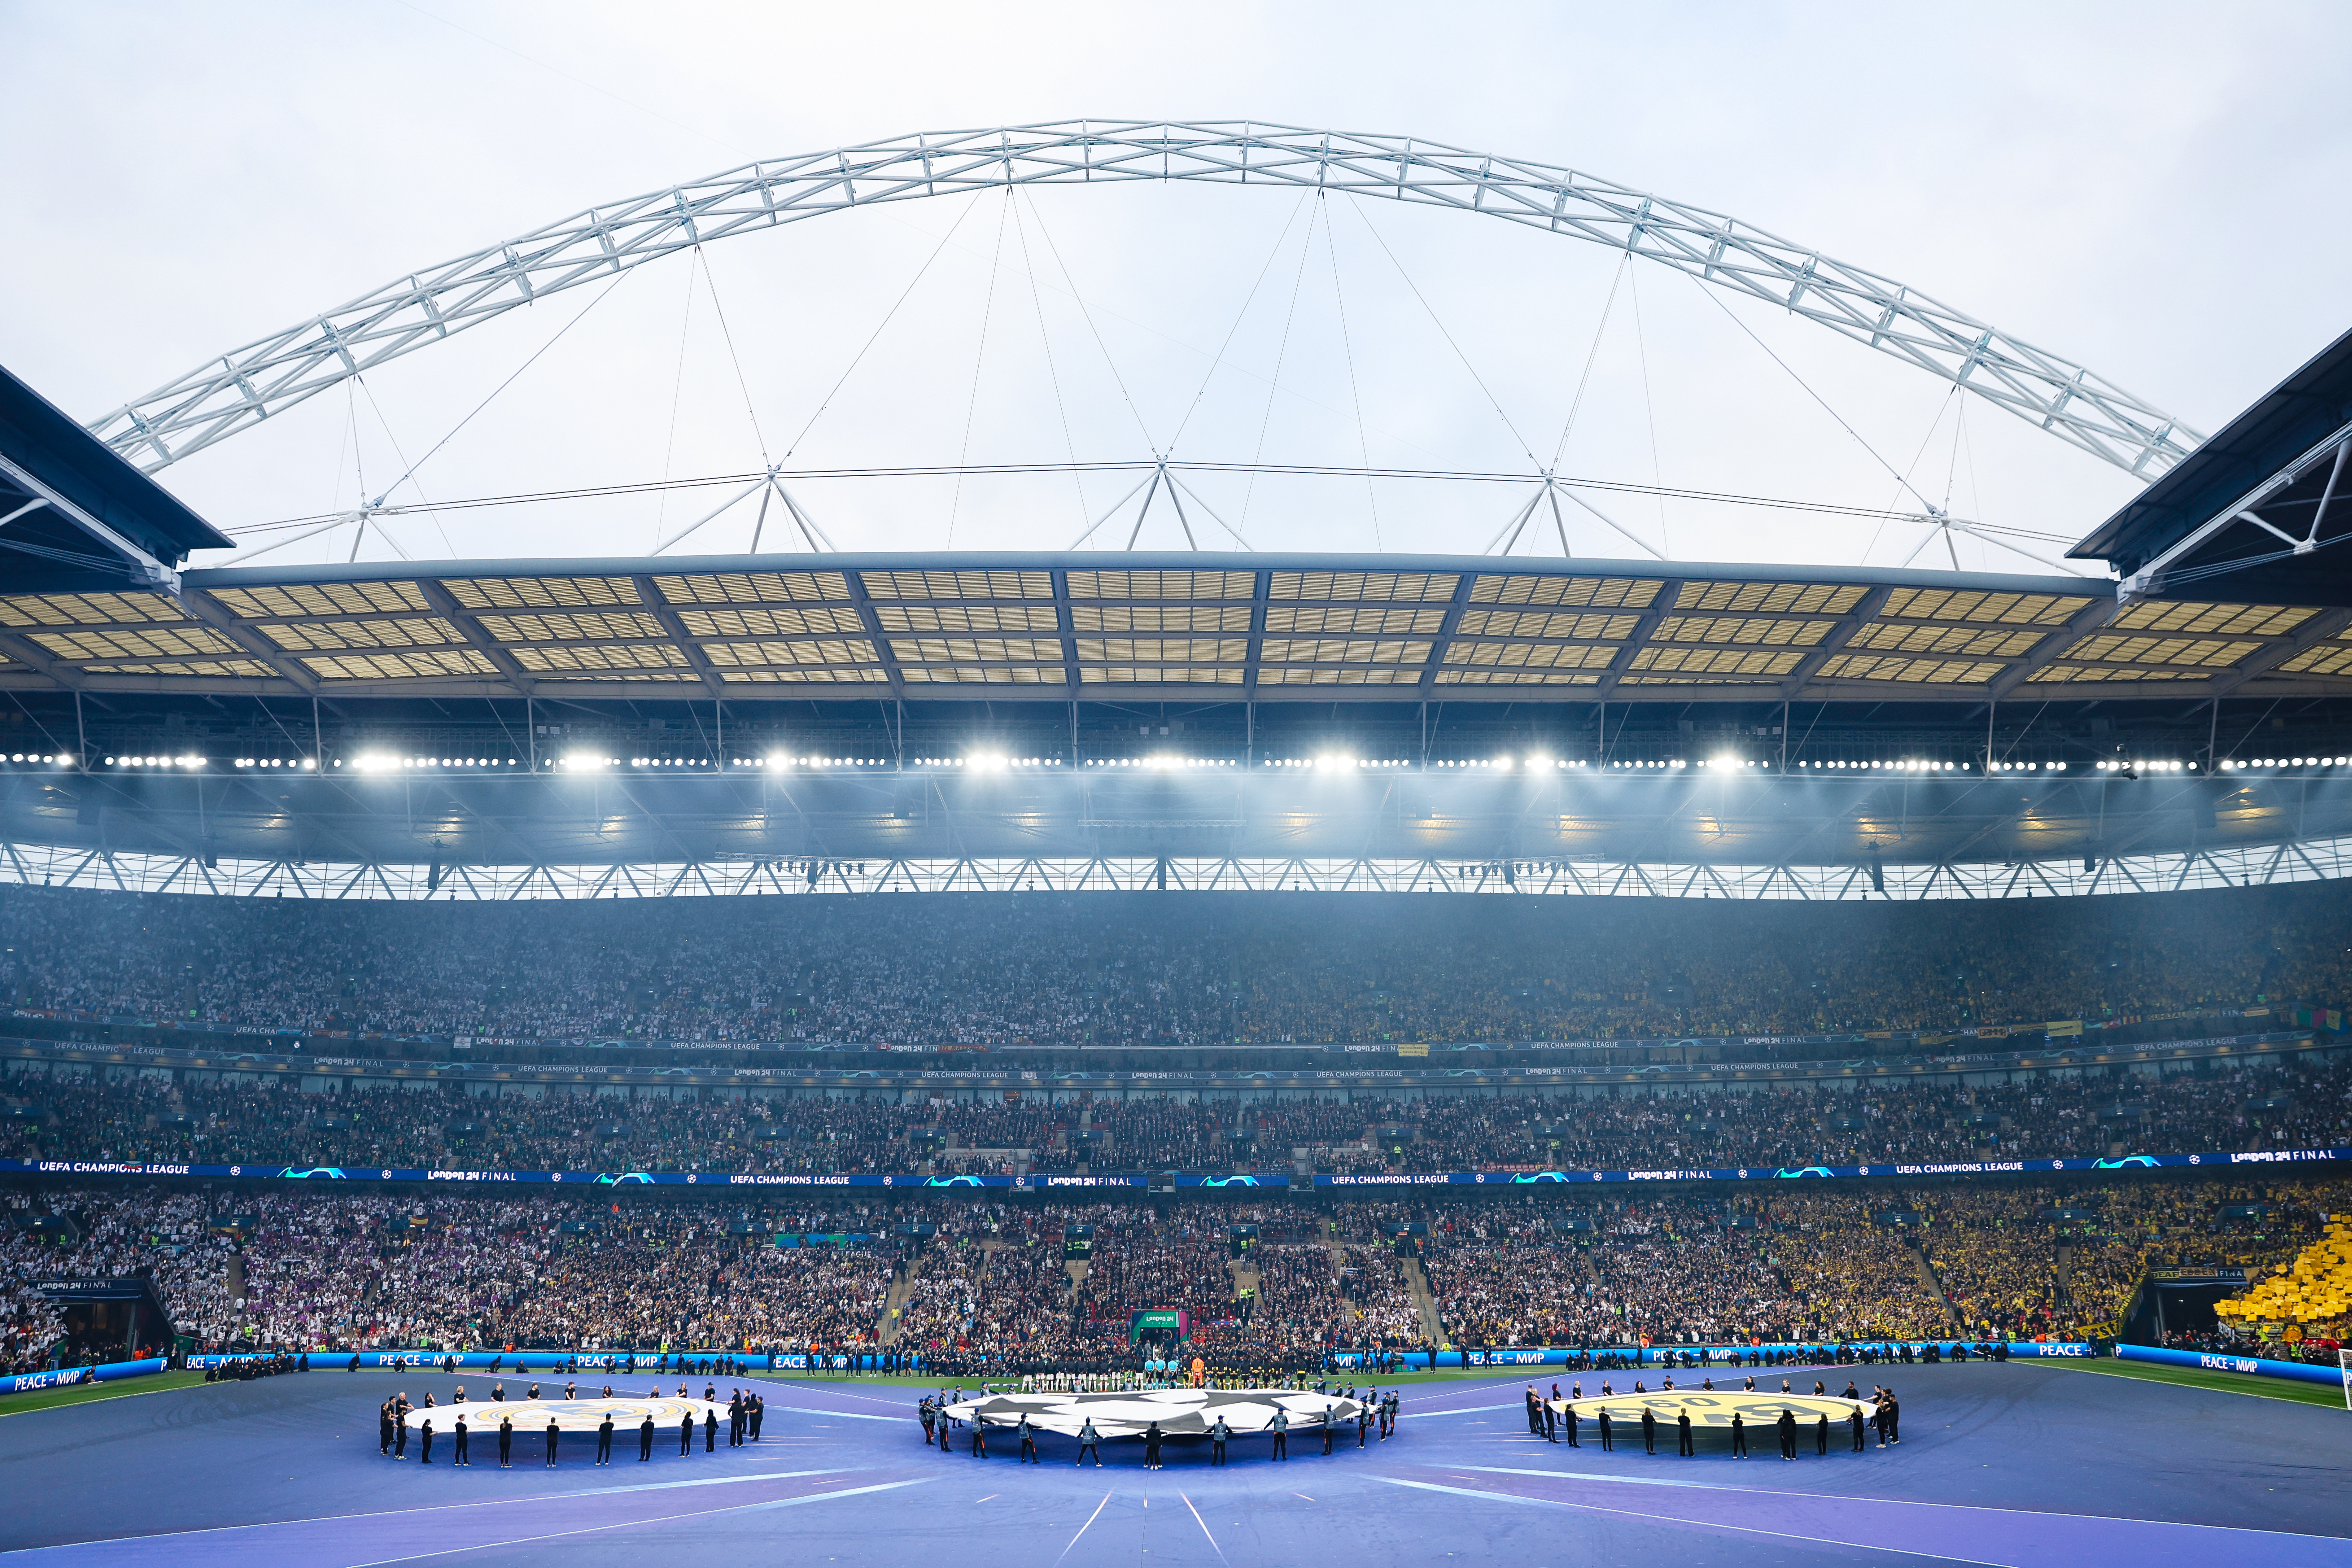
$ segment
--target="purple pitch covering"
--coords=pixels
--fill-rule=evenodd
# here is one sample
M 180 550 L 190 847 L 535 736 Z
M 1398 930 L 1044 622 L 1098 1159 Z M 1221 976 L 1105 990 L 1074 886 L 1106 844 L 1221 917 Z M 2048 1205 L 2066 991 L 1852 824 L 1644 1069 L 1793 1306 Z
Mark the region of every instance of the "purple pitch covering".
M 1214 1567 L 1279 1561 L 1426 1562 L 1493 1555 L 1531 1567 L 1652 1559 L 1695 1565 L 1962 1563 L 2023 1568 L 2352 1567 L 2352 1416 L 2340 1411 L 2104 1376 L 2072 1368 L 2012 1364 L 1868 1369 L 1904 1398 L 1904 1442 L 1852 1455 L 1841 1428 L 1823 1459 L 1806 1431 L 1797 1463 L 1780 1461 L 1769 1429 L 1755 1432 L 1755 1458 L 1736 1461 L 1716 1446 L 1678 1459 L 1670 1426 L 1653 1458 L 1622 1423 L 1615 1454 L 1545 1443 L 1526 1431 L 1519 1379 L 1408 1385 L 1398 1436 L 1359 1449 L 1349 1426 L 1326 1458 L 1312 1430 L 1293 1430 L 1288 1462 L 1272 1463 L 1268 1437 L 1235 1438 L 1229 1467 L 1212 1468 L 1205 1440 L 1170 1441 L 1161 1470 L 1146 1470 L 1139 1440 L 1108 1441 L 1103 1467 L 1074 1468 L 1075 1440 L 1041 1433 L 1042 1466 L 1021 1466 L 1012 1434 L 992 1431 L 987 1459 L 924 1446 L 910 1387 L 793 1380 L 718 1380 L 720 1390 L 758 1385 L 770 1403 L 761 1443 L 679 1457 L 675 1429 L 657 1434 L 653 1462 L 639 1463 L 635 1431 L 618 1433 L 610 1467 L 593 1466 L 593 1438 L 566 1433 L 551 1471 L 539 1433 L 517 1433 L 512 1469 L 498 1468 L 494 1433 L 475 1433 L 472 1468 L 455 1469 L 445 1434 L 430 1468 L 378 1456 L 374 1407 L 394 1388 L 446 1398 L 456 1380 L 431 1373 L 316 1373 L 68 1406 L 0 1419 L 0 1544 L 54 1563 L 346 1568 L 423 1561 L 584 1564 L 765 1561 L 908 1563 L 948 1555 L 1042 1568 L 1108 1561 Z

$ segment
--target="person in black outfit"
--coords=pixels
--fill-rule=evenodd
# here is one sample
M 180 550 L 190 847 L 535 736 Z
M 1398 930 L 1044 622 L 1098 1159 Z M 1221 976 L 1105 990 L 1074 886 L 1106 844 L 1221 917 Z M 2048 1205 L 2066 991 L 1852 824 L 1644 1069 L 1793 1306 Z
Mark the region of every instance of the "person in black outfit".
M 1562 1418 L 1568 1446 L 1580 1447 L 1579 1437 L 1579 1416 L 1571 1403 L 1567 1408 Z
M 380 1456 L 390 1457 L 394 1438 L 394 1424 L 392 1401 L 387 1398 L 379 1407 Z
M 751 1442 L 760 1442 L 764 1417 L 764 1397 L 754 1394 L 748 1398 L 749 1416 L 749 1437 Z
M 422 1424 L 420 1435 L 421 1440 L 421 1463 L 429 1465 L 432 1461 L 431 1457 L 434 1432 L 431 1419 L 428 1415 Z
M 394 1406 L 394 1458 L 397 1460 L 404 1460 L 409 1433 L 404 1421 L 405 1409 L 404 1402 L 396 1398 Z M 1881 1423 L 1883 1433 L 1883 1416 Z
M 656 1432 L 655 1423 L 651 1415 L 647 1414 L 643 1419 L 639 1431 L 640 1442 L 640 1462 L 650 1461 Z
M 1529 1384 L 1525 1394 L 1526 1412 L 1529 1432 L 1533 1435 L 1542 1435 L 1542 1425 L 1539 1399 L 1533 1384 Z
M 984 1417 L 976 1416 L 971 1424 L 969 1448 L 971 1457 L 985 1458 L 986 1453 L 984 1430 L 986 1423 Z
M 689 1410 L 682 1418 L 679 1434 L 680 1447 L 679 1454 L 683 1457 L 690 1454 L 695 1424 L 692 1414 Z
M 1078 1437 L 1081 1445 L 1076 1464 L 1082 1467 L 1087 1455 L 1093 1453 L 1097 1468 L 1101 1467 L 1097 1434 L 1089 1418 L 1082 1420 L 1082 1426 Z
M 1796 1424 L 1792 1410 L 1785 1405 L 1777 1422 L 1781 1458 L 1791 1461 L 1797 1458 L 1796 1447 L 1797 1441 Z
M 1601 1447 L 1604 1452 L 1613 1452 L 1613 1427 L 1611 1413 L 1604 1405 L 1599 1413 L 1598 1421 Z
M 1147 1468 L 1155 1470 L 1160 1468 L 1160 1451 L 1162 1436 L 1159 1424 L 1155 1421 L 1148 1425 L 1145 1436 L 1145 1460 Z
M 928 1448 L 934 1441 L 936 1415 L 935 1407 L 930 1396 L 927 1395 L 919 1401 L 919 1417 L 923 1426 L 925 1444 Z
M 598 1467 L 610 1464 L 612 1445 L 614 1425 L 609 1412 L 604 1415 L 598 1427 L 598 1440 L 594 1462 Z
M 1538 1400 L 1541 1415 L 1541 1432 L 1549 1442 L 1558 1443 L 1556 1433 L 1557 1415 L 1549 1403 Z
M 462 1406 L 456 1418 L 454 1429 L 455 1445 L 453 1458 L 453 1465 L 462 1467 L 470 1468 L 468 1437 L 470 1429 Z
M 706 1411 L 705 1419 L 706 1453 L 715 1452 L 717 1427 L 717 1415 L 715 1411 Z
M 1687 1409 L 1678 1412 L 1677 1423 L 1678 1428 L 1678 1457 L 1695 1457 L 1693 1425 Z
M 1818 1415 L 1816 1433 L 1818 1456 L 1825 1457 L 1829 1451 L 1829 1424 L 1825 1410 Z
M 1863 1453 L 1865 1448 L 1864 1434 L 1865 1426 L 1861 1406 L 1858 1403 L 1852 1410 L 1849 1417 L 1852 1443 L 1851 1452 Z
M 500 1468 L 509 1468 L 513 1430 L 511 1417 L 502 1417 L 499 1430 L 499 1447 Z
M 1025 1413 L 1021 1415 L 1017 1429 L 1020 1440 L 1019 1463 L 1043 1462 L 1038 1457 L 1030 1416 Z
M 1332 1406 L 1328 1404 L 1318 1415 L 1318 1420 L 1321 1430 L 1322 1452 L 1327 1457 L 1332 1452 L 1333 1433 Z
M 1735 1409 L 1732 1421 L 1732 1449 L 1734 1458 L 1746 1458 L 1748 1454 L 1746 1429 L 1743 1415 Z
M 1899 1445 L 1899 1403 L 1890 1390 L 1883 1390 L 1886 1441 L 1891 1445 Z
M 1642 1427 L 1645 1454 L 1654 1457 L 1656 1432 L 1656 1423 L 1654 1410 L 1645 1405 L 1642 1414 Z
M 559 1436 L 559 1429 L 554 1417 L 551 1415 L 544 1430 L 546 1457 L 545 1468 L 556 1468 Z
M 1210 1431 L 1213 1447 L 1212 1468 L 1227 1464 L 1226 1447 L 1230 1435 L 1230 1428 L 1221 1413 Z
M 1286 1445 L 1288 1420 L 1286 1410 L 1278 1407 L 1271 1426 L 1274 1440 L 1272 1457 L 1274 1460 L 1286 1462 Z

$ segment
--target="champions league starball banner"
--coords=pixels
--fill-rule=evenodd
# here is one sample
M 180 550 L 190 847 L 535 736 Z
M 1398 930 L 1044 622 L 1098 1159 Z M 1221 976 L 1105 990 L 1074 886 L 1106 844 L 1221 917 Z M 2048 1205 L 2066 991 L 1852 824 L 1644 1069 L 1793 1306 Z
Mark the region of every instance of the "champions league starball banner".
M 274 1164 L 0 1160 L 0 1175 L 194 1177 L 280 1181 L 478 1184 L 516 1184 L 599 1189 L 631 1186 L 941 1189 L 1146 1189 L 1157 1179 L 1181 1187 L 1287 1190 L 1294 1179 L 1288 1171 L 1226 1175 L 1068 1174 L 988 1175 L 975 1174 L 500 1171 Z M 1681 1170 L 1537 1171 L 1314 1175 L 1316 1187 L 1353 1188 L 1450 1185 L 1520 1187 L 1600 1183 L 1692 1183 L 1771 1180 L 1911 1179 L 1939 1175 L 2057 1173 L 2112 1173 L 2136 1170 L 2321 1163 L 2352 1161 L 2352 1147 L 1976 1162 L 1778 1166 Z

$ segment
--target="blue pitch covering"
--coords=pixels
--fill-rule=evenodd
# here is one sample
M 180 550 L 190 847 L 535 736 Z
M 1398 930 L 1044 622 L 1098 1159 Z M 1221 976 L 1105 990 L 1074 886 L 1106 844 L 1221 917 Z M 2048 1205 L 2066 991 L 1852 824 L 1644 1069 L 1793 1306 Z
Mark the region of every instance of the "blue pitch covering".
M 1727 1568 L 1948 1561 L 2045 1568 L 2330 1568 L 2352 1564 L 2352 1417 L 2339 1411 L 2031 1364 L 1851 1369 L 1862 1386 L 1887 1379 L 1904 1400 L 1903 1443 L 1854 1455 L 1835 1431 L 1830 1456 L 1783 1463 L 1767 1429 L 1746 1461 L 1704 1443 L 1698 1458 L 1675 1458 L 1670 1427 L 1652 1458 L 1624 1426 L 1614 1454 L 1549 1445 L 1527 1434 L 1518 1378 L 1407 1385 L 1398 1436 L 1359 1451 L 1351 1429 L 1328 1458 L 1310 1434 L 1293 1433 L 1289 1463 L 1269 1462 L 1267 1438 L 1235 1439 L 1231 1467 L 1212 1469 L 1206 1443 L 1170 1444 L 1163 1470 L 1146 1471 L 1139 1441 L 1108 1442 L 1103 1468 L 1075 1468 L 1072 1439 L 1045 1435 L 1042 1467 L 1020 1466 L 1010 1435 L 993 1434 L 986 1460 L 923 1446 L 911 1387 L 757 1379 L 770 1407 L 761 1444 L 679 1458 L 673 1431 L 639 1464 L 634 1434 L 623 1434 L 610 1468 L 592 1467 L 592 1440 L 567 1435 L 553 1471 L 536 1434 L 518 1434 L 513 1469 L 498 1468 L 494 1435 L 477 1430 L 472 1469 L 452 1468 L 445 1436 L 430 1469 L 377 1456 L 375 1406 L 394 1388 L 446 1401 L 459 1380 L 478 1398 L 485 1379 L 413 1372 L 317 1372 L 63 1407 L 0 1419 L 0 1548 L 48 1547 L 42 1563 L 345 1568 L 415 1560 L 583 1564 L 705 1562 L 1071 1564 L 1385 1563 L 1493 1556 L 1529 1567 L 1642 1561 Z M 619 1389 L 642 1395 L 654 1380 L 632 1375 Z M 1822 1373 L 1834 1393 L 1849 1372 Z

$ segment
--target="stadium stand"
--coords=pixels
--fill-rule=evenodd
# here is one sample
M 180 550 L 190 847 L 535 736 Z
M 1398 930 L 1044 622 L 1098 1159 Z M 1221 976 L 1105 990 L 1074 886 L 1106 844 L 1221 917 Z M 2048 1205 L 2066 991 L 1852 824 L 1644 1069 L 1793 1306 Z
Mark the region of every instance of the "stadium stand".
M 0 896 L 1 983 L 20 1009 L 247 1028 L 541 1040 L 603 1039 L 686 1043 L 1093 1045 L 1654 1038 L 1938 1028 L 2160 1014 L 2285 998 L 2339 1000 L 2352 991 L 2352 955 L 2334 936 L 2352 915 L 2352 889 L 2320 883 L 2133 899 L 1788 906 L 1759 925 L 1746 909 L 1707 900 L 1526 900 L 1502 908 L 1457 900 L 1433 921 L 1425 900 L 1405 895 L 1347 905 L 1349 919 L 1273 895 L 936 895 L 919 900 L 673 900 L 656 921 L 625 902 L 509 907 L 127 895 L 22 887 Z
M 1844 1193 L 1812 1187 L 1727 1199 L 1645 1193 L 1617 1199 L 1258 1202 L 1249 1205 L 994 1204 L 940 1198 L 892 1211 L 570 1198 L 193 1191 L 131 1184 L 11 1194 L 0 1256 L 7 1265 L 6 1366 L 20 1371 L 61 1353 L 58 1316 L 27 1285 L 42 1274 L 150 1274 L 179 1331 L 204 1350 L 520 1349 L 895 1350 L 944 1368 L 1034 1374 L 1129 1365 L 1131 1314 L 1172 1306 L 1193 1314 L 1193 1350 L 1225 1368 L 1312 1364 L 1326 1352 L 1426 1346 L 1406 1271 L 1423 1269 L 1449 1344 L 1596 1348 L 1845 1341 L 2108 1336 L 2148 1267 L 2221 1255 L 2276 1276 L 2222 1315 L 2220 1336 L 2249 1336 L 2288 1292 L 2310 1307 L 2291 1316 L 2315 1348 L 2343 1331 L 2345 1309 L 2334 1275 L 2352 1183 L 2108 1180 L 2056 1187 L 1970 1184 Z M 1073 1268 L 1059 1244 L 1066 1225 L 1095 1226 L 1093 1257 Z M 1260 1244 L 1229 1268 L 1226 1223 L 1259 1225 Z M 2272 1214 L 2257 1233 L 2238 1228 L 2224 1212 L 2259 1200 Z M 925 1245 L 890 1233 L 908 1213 L 937 1227 Z M 1401 1223 L 1426 1226 L 1427 1245 L 1399 1247 L 1385 1233 Z M 70 1215 L 71 1233 L 36 1232 L 29 1220 Z M 2047 1219 L 2057 1201 L 2097 1222 Z M 885 1300 L 903 1280 L 906 1303 L 894 1319 Z M 1245 1279 L 1255 1281 L 1253 1311 L 1236 1300 Z
M 2319 1061 L 2257 1064 L 2130 1080 L 2052 1076 L 1959 1089 L 1929 1083 L 1702 1093 L 1660 1089 L 1602 1097 L 1474 1096 L 1236 1107 L 1160 1093 L 1077 1106 L 934 1105 L 813 1098 L 655 1095 L 617 1100 L 588 1089 L 536 1094 L 471 1094 L 465 1086 L 418 1083 L 324 1096 L 267 1082 L 102 1081 L 80 1068 L 9 1075 L 11 1103 L 28 1112 L 0 1121 L 0 1158 L 551 1170 L 644 1169 L 761 1173 L 913 1172 L 922 1168 L 1127 1171 L 1231 1169 L 1237 1124 L 1278 1164 L 1303 1150 L 1318 1169 L 1386 1169 L 1399 1172 L 1598 1170 L 1877 1163 L 2352 1146 L 2352 1061 Z M 319 1108 L 336 1111 L 350 1126 L 314 1127 Z

